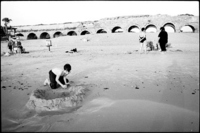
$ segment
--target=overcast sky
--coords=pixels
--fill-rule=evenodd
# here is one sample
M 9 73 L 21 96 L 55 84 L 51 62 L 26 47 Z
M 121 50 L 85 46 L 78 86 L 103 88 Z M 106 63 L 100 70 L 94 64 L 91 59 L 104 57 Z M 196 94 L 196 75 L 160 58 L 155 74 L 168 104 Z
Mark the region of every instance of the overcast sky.
M 23 25 L 47 24 L 56 23 L 72 22 L 85 21 L 92 21 L 99 20 L 103 18 L 112 17 L 122 16 L 137 15 L 147 15 L 166 14 L 174 16 L 181 14 L 187 14 L 185 13 L 196 15 L 194 16 L 199 16 L 199 1 L 15 1 L 1 1 L 1 25 L 3 25 L 2 19 L 5 17 L 12 19 L 11 24 L 12 26 Z

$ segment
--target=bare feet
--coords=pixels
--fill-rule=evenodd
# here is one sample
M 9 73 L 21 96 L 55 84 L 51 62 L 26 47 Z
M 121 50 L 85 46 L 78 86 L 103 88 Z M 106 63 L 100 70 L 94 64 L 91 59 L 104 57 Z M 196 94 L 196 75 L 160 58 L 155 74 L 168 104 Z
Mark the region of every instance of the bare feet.
M 50 83 L 49 79 L 46 79 L 44 82 L 44 86 L 51 84 Z

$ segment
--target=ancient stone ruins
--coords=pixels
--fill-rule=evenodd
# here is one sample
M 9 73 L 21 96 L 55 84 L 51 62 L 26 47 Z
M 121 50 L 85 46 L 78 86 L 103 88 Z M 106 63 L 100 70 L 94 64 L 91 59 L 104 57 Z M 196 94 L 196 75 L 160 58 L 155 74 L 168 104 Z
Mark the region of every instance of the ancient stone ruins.
M 99 19 L 101 20 L 96 21 L 74 22 L 75 23 L 70 22 L 59 24 L 41 24 L 35 25 L 19 26 L 15 26 L 17 35 L 22 36 L 19 38 L 26 39 L 48 39 L 55 38 L 61 36 L 76 36 L 90 34 L 94 35 L 95 34 L 100 34 L 105 33 L 103 34 L 122 33 L 135 33 L 139 32 L 142 27 L 145 27 L 147 32 L 159 32 L 160 27 L 163 26 L 166 28 L 166 31 L 171 30 L 168 32 L 174 32 L 178 33 L 180 32 L 184 32 L 184 27 L 189 27 L 191 30 L 191 32 L 198 33 L 199 31 L 199 16 L 196 16 L 188 14 L 184 14 L 176 16 L 162 15 L 156 15 L 152 16 L 148 15 L 132 16 L 126 16 L 111 18 Z

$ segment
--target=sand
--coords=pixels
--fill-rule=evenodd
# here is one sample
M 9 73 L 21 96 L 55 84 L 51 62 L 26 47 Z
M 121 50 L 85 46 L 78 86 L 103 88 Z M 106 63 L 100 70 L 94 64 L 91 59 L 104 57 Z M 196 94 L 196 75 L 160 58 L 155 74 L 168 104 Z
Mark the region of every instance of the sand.
M 26 54 L 19 54 L 8 56 L 1 56 L 1 108 L 2 122 L 1 120 L 2 131 L 21 131 L 25 132 L 36 131 L 40 131 L 44 132 L 51 131 L 111 131 L 144 131 L 148 132 L 161 131 L 185 132 L 192 131 L 199 131 L 199 33 L 169 33 L 169 42 L 173 46 L 164 53 L 157 51 L 150 51 L 146 54 L 139 54 L 138 34 L 128 33 L 117 33 L 115 34 L 104 34 L 64 37 L 52 39 L 52 46 L 50 50 L 45 46 L 45 40 L 26 40 L 22 41 L 22 46 L 30 53 Z M 85 87 L 89 90 L 80 106 L 59 111 L 53 111 L 38 113 L 32 110 L 27 109 L 25 106 L 29 99 L 30 94 L 37 89 L 49 89 L 48 86 L 43 86 L 43 82 L 48 76 L 48 72 L 51 68 L 56 67 L 63 68 L 64 63 L 71 63 L 72 70 L 69 76 L 71 86 L 80 85 Z M 148 41 L 153 41 L 157 39 L 157 33 L 150 33 L 146 35 Z M 1 43 L 1 53 L 8 51 L 5 43 Z M 65 52 L 77 47 L 78 53 L 65 53 Z M 82 40 L 88 39 L 87 42 Z M 56 91 L 62 90 L 60 88 Z

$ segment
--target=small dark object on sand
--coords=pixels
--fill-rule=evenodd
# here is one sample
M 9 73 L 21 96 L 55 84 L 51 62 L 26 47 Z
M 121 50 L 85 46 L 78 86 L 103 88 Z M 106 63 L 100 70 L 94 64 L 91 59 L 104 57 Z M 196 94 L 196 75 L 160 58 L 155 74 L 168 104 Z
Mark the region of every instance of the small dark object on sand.
M 138 85 L 137 87 L 136 85 L 135 89 L 139 89 Z
M 77 52 L 77 49 L 75 48 L 70 51 Z
M 71 49 L 70 51 L 66 51 L 66 53 L 72 53 L 77 52 L 77 48 L 73 48 L 75 49 Z
M 23 51 L 25 52 L 22 52 L 22 54 L 26 54 L 30 52 Z
M 104 88 L 104 90 L 110 89 L 108 88 Z
M 175 51 L 179 52 L 183 52 L 184 51 L 178 49 Z

